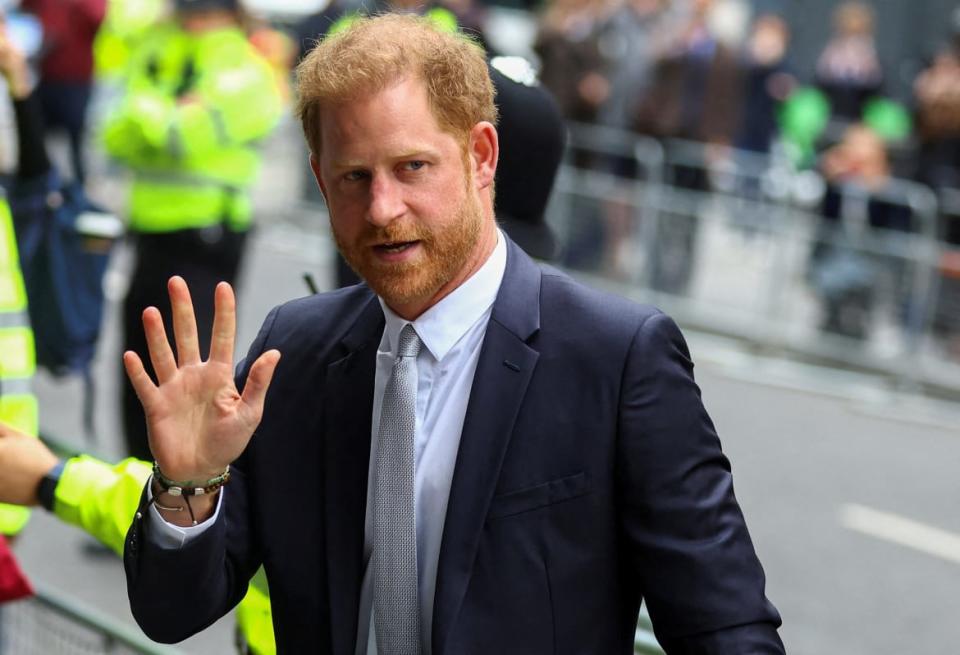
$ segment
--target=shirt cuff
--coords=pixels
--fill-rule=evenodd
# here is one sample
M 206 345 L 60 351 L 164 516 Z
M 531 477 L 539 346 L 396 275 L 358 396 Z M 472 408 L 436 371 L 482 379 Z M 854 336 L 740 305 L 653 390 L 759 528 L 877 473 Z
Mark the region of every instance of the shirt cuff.
M 219 515 L 225 489 L 221 487 L 214 513 L 207 519 L 194 526 L 183 527 L 172 524 L 163 518 L 153 501 L 152 484 L 153 479 L 152 475 L 147 485 L 147 498 L 149 502 L 149 509 L 152 519 L 152 529 L 147 531 L 148 537 L 156 546 L 170 550 L 178 550 L 201 535 L 214 524 Z

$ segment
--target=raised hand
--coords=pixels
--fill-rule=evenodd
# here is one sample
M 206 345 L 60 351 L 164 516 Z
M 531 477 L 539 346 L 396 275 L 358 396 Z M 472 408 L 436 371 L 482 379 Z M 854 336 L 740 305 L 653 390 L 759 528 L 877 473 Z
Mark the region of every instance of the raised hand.
M 177 481 L 204 481 L 222 473 L 226 466 L 241 454 L 261 419 L 266 392 L 280 357 L 279 351 L 271 350 L 262 354 L 252 365 L 242 395 L 238 392 L 233 376 L 233 355 L 236 326 L 236 311 L 234 294 L 229 284 L 221 282 L 215 290 L 215 313 L 209 359 L 204 362 L 200 357 L 196 323 L 189 291 L 182 277 L 172 277 L 168 284 L 172 310 L 175 341 L 178 356 L 175 360 L 167 338 L 160 312 L 153 306 L 143 311 L 143 321 L 150 357 L 159 383 L 154 385 L 137 353 L 126 351 L 123 358 L 126 371 L 145 410 L 150 448 L 161 470 L 167 478 Z

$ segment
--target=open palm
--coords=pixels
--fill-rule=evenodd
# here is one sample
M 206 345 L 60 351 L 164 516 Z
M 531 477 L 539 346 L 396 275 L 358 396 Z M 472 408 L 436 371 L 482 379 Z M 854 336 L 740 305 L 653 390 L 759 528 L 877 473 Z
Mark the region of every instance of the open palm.
M 144 310 L 143 321 L 151 361 L 157 376 L 157 385 L 150 379 L 138 355 L 131 351 L 124 353 L 124 366 L 145 411 L 151 451 L 165 476 L 174 480 L 199 482 L 216 476 L 244 450 L 261 418 L 266 392 L 280 356 L 277 350 L 266 351 L 256 360 L 251 368 L 242 394 L 237 390 L 233 375 L 233 355 L 236 327 L 236 310 L 234 294 L 229 284 L 221 282 L 215 292 L 215 314 L 209 359 L 203 362 L 200 357 L 196 323 L 189 291 L 183 279 L 175 276 L 168 282 L 177 354 L 175 358 L 169 344 L 160 313 L 154 306 Z

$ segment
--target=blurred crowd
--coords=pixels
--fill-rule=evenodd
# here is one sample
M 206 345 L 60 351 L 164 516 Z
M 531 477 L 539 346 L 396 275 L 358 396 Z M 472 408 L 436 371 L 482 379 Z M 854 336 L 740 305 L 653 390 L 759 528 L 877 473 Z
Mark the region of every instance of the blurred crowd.
M 801 61 L 791 52 L 791 26 L 780 14 L 757 11 L 739 0 L 552 0 L 541 10 L 535 47 L 544 84 L 554 93 L 567 120 L 605 126 L 656 139 L 670 151 L 686 141 L 684 151 L 698 153 L 691 165 L 668 166 L 665 176 L 678 188 L 699 192 L 723 190 L 721 171 L 744 161 L 745 153 L 761 156 L 762 167 L 782 167 L 790 173 L 812 170 L 823 185 L 811 208 L 824 217 L 811 253 L 808 281 L 822 304 L 822 328 L 848 337 L 865 338 L 870 330 L 877 286 L 886 278 L 896 289 L 899 319 L 905 325 L 930 311 L 934 328 L 945 333 L 955 352 L 960 324 L 960 279 L 955 252 L 948 248 L 941 258 L 935 305 L 912 296 L 904 264 L 870 253 L 869 237 L 887 238 L 892 234 L 918 234 L 960 246 L 960 213 L 955 194 L 960 185 L 960 8 L 943 19 L 951 29 L 914 80 L 909 99 L 895 93 L 889 80 L 901 71 L 884 70 L 872 4 L 859 1 L 836 2 L 832 16 L 823 16 L 822 32 L 830 34 L 815 61 Z M 697 217 L 677 215 L 662 225 L 647 280 L 653 288 L 670 293 L 687 293 L 695 257 Z M 606 224 L 599 257 L 606 272 L 618 275 L 624 267 L 618 259 L 623 238 L 622 218 L 608 206 L 598 222 Z M 914 183 L 928 187 L 937 199 L 933 212 L 917 206 Z M 577 164 L 609 169 L 604 157 L 579 158 Z M 568 264 L 580 267 L 589 248 L 581 244 Z M 734 191 L 750 196 L 754 186 L 741 184 Z M 614 166 L 614 172 L 635 176 L 630 167 Z M 855 244 L 851 231 L 863 236 Z
M 528 53 L 544 87 L 552 93 L 565 120 L 597 125 L 671 144 L 686 143 L 695 161 L 670 167 L 662 176 L 677 188 L 698 193 L 724 190 L 721 172 L 747 155 L 788 171 L 814 171 L 824 183 L 813 208 L 824 217 L 810 260 L 808 282 L 823 304 L 821 328 L 860 339 L 868 334 L 879 264 L 843 245 L 852 215 L 870 231 L 920 234 L 960 246 L 960 8 L 943 18 L 945 39 L 931 42 L 928 59 L 917 72 L 909 94 L 890 82 L 904 71 L 886 71 L 874 5 L 860 0 L 833 2 L 833 12 L 806 22 L 824 34 L 824 45 L 813 61 L 799 59 L 792 45 L 792 25 L 784 15 L 765 9 L 777 4 L 739 0 L 545 0 L 527 13 L 536 30 Z M 170 58 L 143 57 L 161 26 L 185 7 L 229 7 L 252 49 L 271 67 L 279 102 L 289 105 L 291 70 L 318 38 L 338 31 L 360 13 L 388 10 L 422 12 L 445 29 L 460 29 L 477 37 L 494 56 L 503 41 L 491 32 L 490 7 L 484 0 L 329 0 L 278 21 L 269 3 L 144 0 L 6 0 L 7 9 L 40 23 L 32 50 L 39 78 L 37 94 L 47 129 L 65 134 L 71 158 L 67 177 L 84 182 L 87 111 L 95 81 L 104 97 L 114 99 L 129 91 L 131 67 L 141 66 L 139 85 Z M 676 214 L 664 227 L 645 281 L 659 291 L 684 295 L 690 288 L 697 241 L 697 218 Z M 623 207 L 607 208 L 596 220 L 603 235 L 567 245 L 563 263 L 573 267 L 598 267 L 621 278 L 630 217 Z M 949 336 L 960 332 L 960 258 L 951 249 L 942 255 L 934 325 Z M 650 175 L 622 157 L 578 156 L 574 163 L 633 179 Z M 921 184 L 937 197 L 935 216 L 922 215 L 900 181 Z M 120 161 L 133 155 L 121 152 L 129 132 L 106 129 L 94 141 Z M 233 278 L 243 247 L 233 244 L 226 271 Z M 251 219 L 233 198 L 233 228 Z M 178 106 L 205 96 L 174 90 Z M 740 184 L 735 190 L 755 198 L 760 184 Z M 116 108 L 131 104 L 105 102 L 107 128 Z M 245 188 L 250 172 L 226 183 L 232 188 Z M 313 183 L 303 185 L 310 200 L 321 200 Z M 18 22 L 16 31 L 29 44 L 31 30 Z M 137 231 L 137 207 L 131 206 L 131 226 Z M 865 202 L 848 202 L 850 194 L 868 197 Z M 907 298 L 901 320 L 911 321 Z M 191 228 L 210 227 L 191 219 Z M 135 111 L 150 112 L 142 101 Z

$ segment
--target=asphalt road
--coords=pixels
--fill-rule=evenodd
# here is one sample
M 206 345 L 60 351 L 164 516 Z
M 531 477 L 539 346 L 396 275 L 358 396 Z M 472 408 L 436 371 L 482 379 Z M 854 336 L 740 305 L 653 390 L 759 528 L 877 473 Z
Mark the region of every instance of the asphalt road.
M 885 388 L 882 380 L 753 355 L 736 342 L 690 332 L 689 338 L 704 396 L 734 467 L 736 490 L 768 576 L 768 594 L 784 616 L 782 634 L 790 653 L 802 655 L 942 654 L 960 652 L 960 629 L 956 622 L 956 590 L 960 588 L 960 479 L 955 470 L 960 458 L 960 407 L 897 394 Z M 318 227 L 322 219 L 304 213 L 275 212 L 268 203 L 265 224 L 252 242 L 240 292 L 239 349 L 246 348 L 270 306 L 307 292 L 301 274 L 312 271 L 322 288 L 330 285 L 331 246 Z M 87 538 L 38 511 L 15 550 L 30 575 L 125 623 L 131 623 L 119 559 L 89 553 Z M 119 378 L 115 305 L 110 305 L 97 367 L 99 439 L 95 447 L 107 457 L 120 457 L 116 401 Z M 57 382 L 42 374 L 37 381 L 44 429 L 81 446 L 79 382 Z M 185 653 L 230 653 L 232 621 L 228 618 L 180 646 Z M 260 198 L 291 198 L 299 194 L 299 177 L 287 168 L 261 183 Z M 108 286 L 114 299 L 121 296 L 129 261 L 123 249 L 114 260 Z M 288 141 L 273 144 L 274 156 L 300 162 L 301 153 Z

